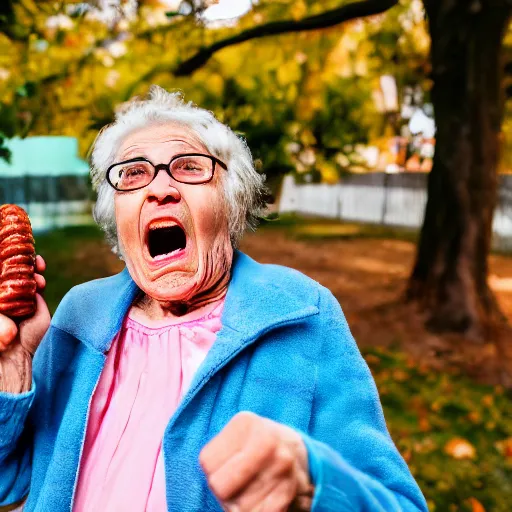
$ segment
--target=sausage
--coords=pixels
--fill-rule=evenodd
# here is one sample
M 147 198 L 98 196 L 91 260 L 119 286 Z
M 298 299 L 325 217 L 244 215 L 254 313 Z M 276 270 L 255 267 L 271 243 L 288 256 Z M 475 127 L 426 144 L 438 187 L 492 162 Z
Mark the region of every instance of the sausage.
M 35 313 L 35 304 L 36 284 L 34 276 L 35 264 L 35 251 L 31 225 L 27 214 L 19 205 L 5 204 L 0 207 L 0 313 L 13 318 L 27 317 Z

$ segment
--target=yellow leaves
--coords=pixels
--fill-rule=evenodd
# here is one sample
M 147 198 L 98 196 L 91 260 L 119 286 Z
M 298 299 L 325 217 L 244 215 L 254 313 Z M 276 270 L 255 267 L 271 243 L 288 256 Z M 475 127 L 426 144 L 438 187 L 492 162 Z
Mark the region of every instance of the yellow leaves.
M 333 184 L 338 182 L 339 178 L 338 171 L 336 165 L 329 161 L 324 160 L 317 163 L 317 168 L 322 176 L 322 181 L 326 183 L 331 183 Z
M 294 60 L 290 59 L 278 68 L 277 73 L 277 78 L 278 82 L 281 86 L 285 86 L 295 82 L 299 81 L 302 75 L 301 69 L 298 63 Z
M 79 36 L 79 35 L 71 33 L 67 33 L 64 38 L 63 42 L 63 46 L 69 48 L 78 47 L 80 44 L 81 40 Z
M 227 48 L 218 53 L 216 57 L 222 66 L 222 72 L 225 77 L 235 77 L 237 80 L 244 75 L 248 76 L 248 73 L 240 71 L 244 64 L 254 66 L 254 62 L 258 60 L 258 66 L 262 65 L 254 51 L 252 55 L 245 51 L 241 51 L 239 46 L 235 46 L 230 48 Z
M 16 56 L 17 50 L 18 52 L 16 45 L 9 40 L 5 35 L 0 32 L 0 65 L 10 65 Z
M 162 33 L 156 32 L 158 33 L 151 34 L 151 39 L 153 44 L 161 46 L 164 43 L 165 39 L 164 35 Z
M 209 92 L 220 97 L 222 95 L 224 88 L 224 79 L 220 74 L 216 73 L 210 73 L 207 78 L 204 82 L 204 85 Z
M 358 56 L 355 61 L 354 70 L 355 74 L 359 76 L 364 76 L 368 74 L 368 62 L 366 58 L 364 57 Z
M 296 84 L 292 84 L 287 88 L 285 96 L 286 101 L 291 102 L 289 103 L 293 102 L 297 99 L 299 92 L 299 90 Z
M 300 134 L 300 142 L 301 142 L 303 146 L 310 146 L 315 144 L 316 143 L 316 139 L 314 135 L 310 129 L 304 128 Z
M 476 450 L 474 446 L 466 440 L 462 438 L 454 438 L 447 442 L 444 448 L 445 453 L 450 456 L 456 459 L 474 459 L 476 456 Z
M 251 76 L 247 74 L 243 73 L 242 73 L 236 77 L 236 83 L 242 88 L 246 90 L 252 90 L 256 87 L 256 83 L 255 79 Z
M 38 69 L 39 71 L 39 66 L 37 62 L 33 60 L 32 60 L 27 63 L 26 70 L 30 73 L 37 73 Z
M 146 6 L 153 7 L 164 7 L 168 8 L 168 2 L 166 3 L 165 1 L 161 0 L 139 0 L 139 4 Z
M 307 7 L 304 1 L 300 0 L 301 1 L 296 1 L 292 6 L 290 10 L 291 17 L 295 20 L 299 20 L 303 18 L 307 13 Z

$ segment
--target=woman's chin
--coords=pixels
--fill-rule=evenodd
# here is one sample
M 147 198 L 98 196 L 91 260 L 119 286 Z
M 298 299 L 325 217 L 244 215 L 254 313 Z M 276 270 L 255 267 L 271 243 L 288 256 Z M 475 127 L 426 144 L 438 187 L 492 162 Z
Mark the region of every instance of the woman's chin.
M 146 294 L 151 298 L 159 302 L 185 302 L 194 296 L 197 285 L 197 277 L 177 272 L 164 275 L 155 282 L 149 283 L 145 286 L 141 287 Z

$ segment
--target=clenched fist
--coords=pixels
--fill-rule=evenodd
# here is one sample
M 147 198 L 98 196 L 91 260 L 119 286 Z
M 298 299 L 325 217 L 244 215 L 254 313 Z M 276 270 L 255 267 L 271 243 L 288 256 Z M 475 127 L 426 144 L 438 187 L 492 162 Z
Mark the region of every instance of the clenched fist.
M 37 287 L 36 300 L 36 310 L 33 316 L 20 322 L 19 325 L 5 315 L 0 314 L 0 392 L 19 393 L 29 391 L 31 387 L 32 375 L 32 358 L 37 348 L 49 326 L 50 316 L 46 303 L 40 294 L 44 289 L 46 283 L 42 273 L 45 269 L 45 262 L 41 256 L 37 256 L 35 264 L 36 273 L 34 275 Z
M 297 511 L 310 511 L 312 502 L 313 488 L 309 480 L 307 451 L 300 435 L 288 427 L 249 412 L 243 412 L 236 415 L 214 439 L 204 447 L 200 454 L 200 463 L 207 477 L 209 486 L 225 510 L 229 512 L 277 512 L 290 510 Z

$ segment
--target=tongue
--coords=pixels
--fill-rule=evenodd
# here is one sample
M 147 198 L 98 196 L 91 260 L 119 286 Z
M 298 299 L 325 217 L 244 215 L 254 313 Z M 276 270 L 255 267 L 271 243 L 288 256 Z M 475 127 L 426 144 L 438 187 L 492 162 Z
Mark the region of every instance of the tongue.
M 184 249 L 186 245 L 186 237 L 184 231 L 178 226 L 173 226 L 169 227 L 161 228 L 150 230 L 148 238 L 148 246 L 151 257 L 155 258 L 155 257 L 171 253 L 180 249 Z

